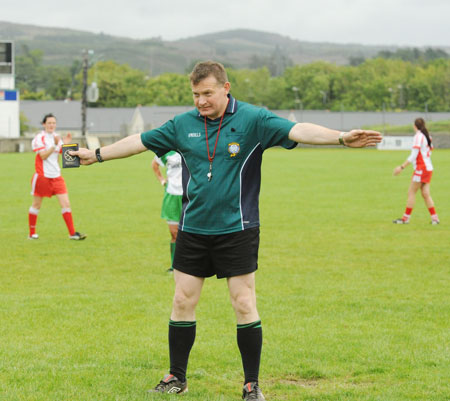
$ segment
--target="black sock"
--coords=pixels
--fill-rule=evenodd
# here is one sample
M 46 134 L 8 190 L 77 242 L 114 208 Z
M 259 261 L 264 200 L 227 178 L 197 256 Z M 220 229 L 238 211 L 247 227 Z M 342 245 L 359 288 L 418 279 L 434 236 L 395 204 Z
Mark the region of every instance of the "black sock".
M 237 324 L 237 339 L 238 345 L 241 355 L 245 378 L 244 384 L 250 382 L 258 382 L 262 342 L 262 332 L 261 321 L 257 321 L 249 324 Z
M 182 382 L 186 381 L 186 373 L 189 355 L 191 349 L 194 343 L 196 331 L 196 321 L 174 321 L 170 320 L 169 325 L 169 342 L 170 364 L 170 373 L 177 377 Z

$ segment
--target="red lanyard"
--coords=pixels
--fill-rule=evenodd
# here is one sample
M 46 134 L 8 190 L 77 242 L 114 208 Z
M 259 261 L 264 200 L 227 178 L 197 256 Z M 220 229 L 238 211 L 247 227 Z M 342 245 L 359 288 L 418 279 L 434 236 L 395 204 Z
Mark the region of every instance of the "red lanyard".
M 205 128 L 207 151 L 208 159 L 210 164 L 209 167 L 209 171 L 207 175 L 208 179 L 208 181 L 211 181 L 212 177 L 212 164 L 214 159 L 218 141 L 220 133 L 221 127 L 225 113 L 228 107 L 229 102 L 229 98 L 227 104 L 227 105 L 223 114 L 220 121 L 217 135 L 212 156 L 210 154 L 208 138 L 207 123 L 207 118 L 208 117 L 204 116 Z

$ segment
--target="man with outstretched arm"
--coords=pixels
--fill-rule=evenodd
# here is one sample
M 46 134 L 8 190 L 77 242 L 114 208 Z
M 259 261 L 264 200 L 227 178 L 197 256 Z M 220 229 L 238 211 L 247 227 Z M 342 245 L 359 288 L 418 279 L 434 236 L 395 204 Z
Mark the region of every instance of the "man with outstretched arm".
M 182 393 L 187 391 L 186 373 L 190 351 L 195 339 L 196 327 L 195 309 L 206 277 L 226 278 L 232 305 L 237 319 L 237 342 L 241 355 L 244 373 L 243 400 L 265 400 L 258 383 L 262 340 L 262 326 L 256 305 L 255 282 L 259 242 L 259 197 L 262 155 L 265 149 L 276 146 L 292 149 L 299 143 L 356 147 L 374 146 L 382 140 L 381 134 L 375 131 L 357 130 L 342 132 L 307 123 L 293 123 L 266 110 L 237 100 L 230 95 L 230 86 L 225 69 L 219 62 L 199 62 L 189 76 L 196 109 L 174 117 L 159 128 L 123 139 L 117 143 L 92 151 L 83 148 L 71 154 L 79 156 L 83 165 L 127 157 L 150 149 L 160 156 L 171 150 L 177 151 L 182 156 L 183 180 L 183 207 L 174 260 L 175 291 L 169 325 L 170 371 L 151 392 L 168 393 Z

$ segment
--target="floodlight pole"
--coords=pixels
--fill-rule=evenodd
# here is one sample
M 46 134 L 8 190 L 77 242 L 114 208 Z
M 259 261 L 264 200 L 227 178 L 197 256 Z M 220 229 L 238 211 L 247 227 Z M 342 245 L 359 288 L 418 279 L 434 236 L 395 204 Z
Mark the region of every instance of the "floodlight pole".
M 82 102 L 81 106 L 82 128 L 82 137 L 86 138 L 86 121 L 87 99 L 87 83 L 88 61 L 88 51 L 83 49 L 82 75 L 83 79 L 82 86 Z

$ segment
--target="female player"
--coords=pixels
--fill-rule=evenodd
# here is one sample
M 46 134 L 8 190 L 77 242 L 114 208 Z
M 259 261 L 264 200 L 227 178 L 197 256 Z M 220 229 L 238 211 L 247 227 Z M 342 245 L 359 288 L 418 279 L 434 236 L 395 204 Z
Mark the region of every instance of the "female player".
M 405 212 L 402 218 L 394 220 L 393 223 L 398 224 L 408 224 L 415 202 L 416 191 L 420 188 L 426 205 L 431 215 L 431 224 L 435 225 L 440 223 L 438 216 L 435 210 L 434 203 L 430 194 L 430 185 L 433 169 L 431 161 L 431 152 L 433 148 L 431 137 L 425 125 L 425 121 L 421 118 L 417 118 L 414 123 L 414 129 L 416 133 L 414 137 L 412 150 L 410 155 L 405 162 L 395 168 L 393 174 L 397 177 L 406 166 L 413 163 L 414 171 L 408 193 L 407 203 Z
M 173 259 L 175 251 L 175 247 L 178 230 L 178 224 L 181 216 L 182 204 L 182 196 L 183 192 L 182 185 L 182 179 L 181 156 L 177 153 L 171 150 L 159 159 L 156 155 L 152 162 L 152 167 L 156 177 L 163 186 L 165 186 L 165 192 L 162 206 L 161 217 L 167 221 L 171 238 L 170 244 L 171 262 L 173 264 Z M 167 166 L 167 179 L 163 177 L 160 167 Z M 172 264 L 170 267 L 167 271 L 172 273 L 173 269 Z
M 43 129 L 40 133 L 36 135 L 32 142 L 32 149 L 36 153 L 35 162 L 35 172 L 32 179 L 32 187 L 31 194 L 33 197 L 32 205 L 29 210 L 29 234 L 28 238 L 34 240 L 40 238 L 36 232 L 36 224 L 39 211 L 44 197 L 49 197 L 56 196 L 61 207 L 62 216 L 65 222 L 69 232 L 69 238 L 72 240 L 83 240 L 87 236 L 75 231 L 71 211 L 69 198 L 65 182 L 62 176 L 58 160 L 59 154 L 63 143 L 70 143 L 72 135 L 68 134 L 62 141 L 60 137 L 55 131 L 56 127 L 56 118 L 51 114 L 46 114 L 42 121 Z

